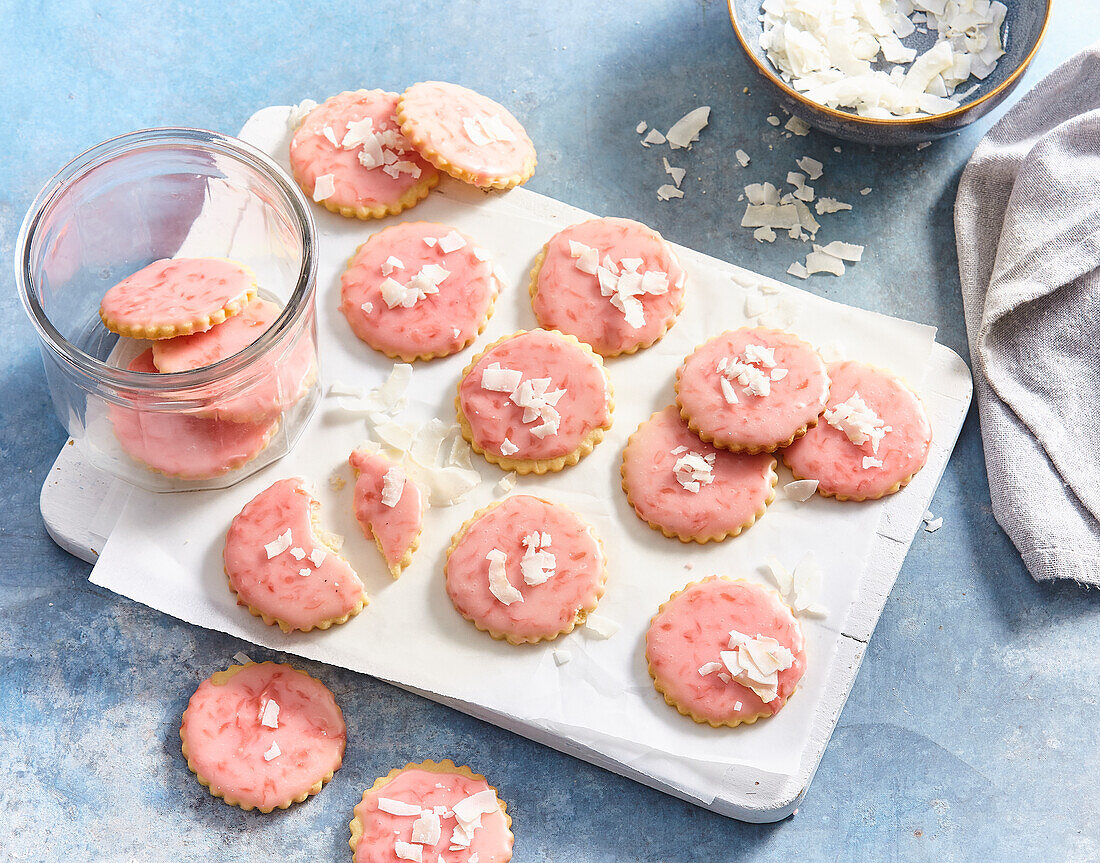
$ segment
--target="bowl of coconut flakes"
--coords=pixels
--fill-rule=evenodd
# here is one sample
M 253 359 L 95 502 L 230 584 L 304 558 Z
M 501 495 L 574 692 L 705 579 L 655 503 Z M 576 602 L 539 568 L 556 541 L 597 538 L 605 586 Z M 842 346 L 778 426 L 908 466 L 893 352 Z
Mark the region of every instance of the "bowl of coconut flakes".
M 1051 0 L 769 0 L 727 0 L 736 37 L 755 68 L 773 88 L 785 109 L 810 124 L 838 137 L 870 144 L 900 145 L 925 141 L 951 133 L 991 111 L 1016 87 L 1038 49 L 1050 19 Z

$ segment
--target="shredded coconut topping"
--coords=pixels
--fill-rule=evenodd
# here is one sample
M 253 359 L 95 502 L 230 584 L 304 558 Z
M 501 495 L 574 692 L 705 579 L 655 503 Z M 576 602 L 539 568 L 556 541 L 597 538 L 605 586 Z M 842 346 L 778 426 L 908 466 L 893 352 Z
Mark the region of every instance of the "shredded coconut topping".
M 378 810 L 390 814 L 401 817 L 414 816 L 419 816 L 423 810 L 419 805 L 408 803 L 391 798 L 383 797 L 378 797 L 376 802 Z
M 624 258 L 617 263 L 605 254 L 601 263 L 599 250 L 575 241 L 569 241 L 570 255 L 574 258 L 577 269 L 587 274 L 596 276 L 602 296 L 609 298 L 612 305 L 624 314 L 626 322 L 635 330 L 645 325 L 644 309 L 639 297 L 643 295 L 662 295 L 667 293 L 669 286 L 668 273 L 658 270 L 640 270 L 645 262 L 639 258 Z
M 541 439 L 558 431 L 561 417 L 555 406 L 565 393 L 565 389 L 549 390 L 551 378 L 531 378 L 524 380 L 521 371 L 501 367 L 499 363 L 492 363 L 482 371 L 482 388 L 490 391 L 507 392 L 511 401 L 517 406 L 523 408 L 522 421 L 526 424 L 541 423 L 531 429 L 531 434 Z M 507 455 L 502 444 L 502 454 Z
M 406 479 L 404 473 L 400 468 L 395 466 L 391 468 L 384 474 L 381 495 L 381 502 L 386 506 L 391 508 L 396 506 L 402 496 Z
M 886 433 L 892 431 L 892 427 L 888 426 L 863 399 L 858 392 L 854 392 L 847 400 L 838 404 L 833 408 L 824 410 L 823 417 L 830 425 L 844 433 L 853 444 L 862 445 L 870 439 L 873 453 L 877 454 L 879 445 Z
M 526 585 L 537 585 L 543 583 L 556 574 L 556 560 L 554 554 L 546 550 L 551 545 L 551 538 L 549 534 L 535 531 L 524 538 L 522 542 L 525 548 L 525 553 L 520 562 L 521 570 Z
M 267 558 L 271 559 L 290 548 L 292 544 L 292 538 L 291 529 L 288 528 L 274 540 L 268 543 L 264 546 Z
M 463 118 L 462 122 L 463 128 L 467 136 L 476 146 L 481 147 L 498 142 L 512 142 L 516 140 L 515 134 L 502 119 L 499 115 L 479 115 Z
M 523 595 L 508 580 L 506 568 L 507 554 L 501 550 L 494 548 L 487 553 L 486 558 L 489 562 L 488 575 L 489 590 L 495 598 L 505 605 L 509 605 L 515 602 L 523 602 Z
M 280 708 L 277 702 L 269 698 L 264 704 L 260 713 L 259 722 L 263 726 L 274 729 L 278 729 L 278 717 Z
M 734 380 L 741 386 L 743 394 L 764 397 L 770 394 L 772 381 L 783 380 L 788 370 L 777 367 L 774 356 L 774 348 L 769 348 L 761 345 L 749 344 L 744 349 L 740 357 L 720 359 L 716 368 L 722 393 L 727 404 L 738 404 L 738 397 L 733 385 Z
M 777 698 L 778 672 L 790 668 L 794 661 L 792 652 L 773 638 L 760 635 L 753 637 L 732 629 L 729 634 L 729 649 L 720 652 L 721 662 L 733 681 L 750 689 L 765 703 L 769 703 Z
M 694 493 L 698 493 L 702 485 L 710 485 L 714 479 L 713 470 L 716 454 L 712 452 L 706 455 L 693 451 L 684 454 L 679 456 L 674 466 L 674 474 L 677 481 L 685 490 Z
M 410 308 L 430 294 L 438 293 L 439 285 L 450 276 L 450 272 L 438 264 L 427 264 L 406 284 L 402 284 L 389 276 L 381 283 L 381 294 L 388 307 L 392 309 L 398 306 Z
M 265 761 L 269 762 L 275 758 L 279 757 L 282 753 L 276 741 L 272 741 L 271 746 L 262 754 Z

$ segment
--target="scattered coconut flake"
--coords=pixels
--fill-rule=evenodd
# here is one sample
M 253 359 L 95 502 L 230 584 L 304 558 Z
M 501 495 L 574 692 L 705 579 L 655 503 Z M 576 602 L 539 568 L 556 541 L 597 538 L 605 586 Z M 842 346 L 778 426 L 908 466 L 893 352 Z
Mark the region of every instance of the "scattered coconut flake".
M 559 667 L 571 661 L 572 655 L 570 651 L 562 648 L 557 648 L 552 651 L 552 653 L 555 663 Z
M 506 457 L 513 455 L 520 450 L 509 438 L 505 437 L 501 444 L 500 449 L 502 455 Z
M 477 115 L 463 118 L 462 122 L 463 128 L 467 136 L 476 146 L 481 147 L 498 142 L 510 142 L 515 140 L 515 135 L 499 116 L 495 115 Z
M 924 528 L 926 532 L 934 532 L 941 528 L 943 524 L 943 517 L 937 517 L 927 522 Z
M 311 99 L 304 99 L 291 109 L 288 119 L 288 124 L 291 130 L 296 130 L 304 120 L 306 116 L 318 106 L 317 102 Z
M 276 741 L 272 741 L 271 746 L 263 754 L 264 760 L 269 762 L 281 755 L 281 751 Z
M 673 469 L 674 475 L 678 483 L 686 490 L 693 493 L 698 493 L 701 486 L 713 483 L 714 479 L 713 469 L 714 453 L 709 454 L 709 458 L 698 452 L 692 451 L 678 457 Z M 727 380 L 724 376 L 721 380 Z
M 383 484 L 381 494 L 381 501 L 384 506 L 392 508 L 399 502 L 403 493 L 406 478 L 400 468 L 395 466 L 389 469 L 383 477 Z
M 459 824 L 469 833 L 472 826 L 479 823 L 482 815 L 493 813 L 499 809 L 499 804 L 494 790 L 490 788 L 480 791 L 461 800 L 452 807 L 454 815 Z
M 303 548 L 295 547 L 290 549 L 291 556 L 298 560 L 302 560 L 306 554 Z
M 455 230 L 453 230 L 446 235 L 438 240 L 438 248 L 446 254 L 459 250 L 467 245 L 466 240 Z
M 749 318 L 755 318 L 765 313 L 768 309 L 767 302 L 759 292 L 755 291 L 751 291 L 746 294 L 744 310 L 745 316 Z
M 700 132 L 709 122 L 710 106 L 702 106 L 687 113 L 670 128 L 666 136 L 669 144 L 672 149 L 690 148 L 692 143 L 698 140 Z
M 601 639 L 608 639 L 620 630 L 620 624 L 604 616 L 590 613 L 587 616 L 585 623 L 586 630 L 595 636 Z
M 838 241 L 833 241 L 820 248 L 825 253 L 846 261 L 857 262 L 861 261 L 864 246 Z
M 391 798 L 383 797 L 378 797 L 376 803 L 378 810 L 390 814 L 401 817 L 418 816 L 421 814 L 422 810 L 419 805 L 408 803 Z
M 322 128 L 323 136 L 335 147 L 339 148 L 340 145 L 331 126 L 326 125 Z
M 704 676 L 721 671 L 724 667 L 721 662 L 711 661 L 699 666 L 698 673 L 700 676 Z
M 776 585 L 781 595 L 785 598 L 792 592 L 794 583 L 792 574 L 786 568 L 774 555 L 769 555 L 766 559 L 765 563 L 767 570 L 773 581 Z
M 872 456 L 864 456 L 862 460 L 862 466 L 864 470 L 876 467 L 882 467 L 883 463 L 882 460 Z
M 274 540 L 264 545 L 267 556 L 269 560 L 280 554 L 290 548 L 292 544 L 291 528 L 288 528 Z
M 310 552 L 309 557 L 310 562 L 316 567 L 320 567 L 328 554 L 323 549 L 315 548 Z
M 672 184 L 663 184 L 658 188 L 657 193 L 658 199 L 662 201 L 667 201 L 674 198 L 683 198 L 685 193 Z
M 331 174 L 325 174 L 317 177 L 315 181 L 315 186 L 312 198 L 316 202 L 320 202 L 325 200 L 332 196 L 335 192 L 335 177 Z
M 932 142 L 928 141 L 922 142 L 917 144 L 916 149 L 918 152 L 928 147 L 930 147 Z
M 819 197 L 815 204 L 815 208 L 818 215 L 830 214 L 842 211 L 848 211 L 852 210 L 852 205 L 840 201 L 831 197 Z
M 494 548 L 489 551 L 485 558 L 489 560 L 488 577 L 489 589 L 496 599 L 505 605 L 509 605 L 515 602 L 523 602 L 523 595 L 508 581 L 506 567 L 507 555 L 501 550 Z
M 741 701 L 737 701 L 734 706 L 734 710 L 739 712 L 742 708 L 743 704 Z M 727 682 L 729 682 L 728 679 Z
M 640 121 L 636 127 L 635 133 L 642 134 L 646 131 L 647 127 L 647 123 L 644 121 Z
M 847 400 L 823 411 L 822 417 L 827 423 L 845 434 L 851 443 L 861 445 L 868 441 L 871 442 L 873 452 L 877 454 L 879 445 L 883 437 L 892 430 L 856 390 Z
M 787 268 L 787 273 L 806 280 L 810 274 L 806 267 L 799 262 L 794 262 Z
M 495 487 L 496 493 L 502 495 L 507 494 L 515 488 L 517 477 L 516 472 L 512 472 L 503 476 L 497 483 Z
M 408 843 L 401 840 L 396 840 L 394 846 L 394 854 L 398 859 L 413 861 L 413 863 L 423 863 L 422 853 L 423 855 L 424 845 Z
M 643 146 L 658 145 L 662 144 L 666 142 L 666 137 L 655 128 L 649 131 L 649 132 L 642 141 Z
M 784 125 L 784 128 L 795 135 L 802 136 L 807 136 L 812 128 L 807 123 L 798 117 L 792 115 Z
M 269 698 L 264 704 L 260 714 L 259 720 L 261 725 L 269 728 L 278 729 L 279 704 L 273 699 Z
M 243 652 L 239 651 L 232 657 L 236 663 L 243 665 L 252 664 L 253 661 Z
M 686 174 L 686 169 L 674 166 L 669 163 L 667 157 L 663 157 L 663 161 L 665 172 L 672 177 L 674 185 L 679 188 Z
M 770 125 L 778 127 L 782 123 L 779 117 L 773 115 L 769 115 L 766 120 Z
M 819 484 L 818 480 L 810 479 L 802 479 L 793 481 L 784 485 L 783 490 L 787 498 L 800 502 L 804 502 L 813 496 L 816 492 Z
M 797 613 L 815 616 L 825 616 L 826 611 L 819 603 L 819 599 L 823 581 L 823 576 L 812 552 L 805 555 L 796 566 L 792 576 L 792 588 L 791 605 Z
M 845 267 L 842 260 L 830 254 L 824 252 L 820 246 L 814 245 L 814 251 L 807 255 L 805 266 L 809 274 L 825 272 L 838 276 L 843 276 L 845 272 Z
M 396 269 L 405 269 L 403 262 L 399 259 L 391 255 L 382 263 L 381 271 L 383 276 L 388 276 Z
M 870 187 L 865 187 L 860 189 L 859 193 L 861 196 L 865 196 L 871 193 L 874 190 Z
M 822 176 L 823 170 L 823 163 L 808 156 L 804 156 L 796 160 L 796 164 L 803 170 L 811 181 L 817 180 Z
M 743 167 L 747 167 L 751 160 L 747 153 L 741 149 L 735 151 L 735 157 L 740 165 Z
M 302 568 L 298 570 L 298 575 L 301 577 L 308 577 L 312 574 L 312 570 L 308 568 Z
M 774 242 L 777 236 L 774 230 L 769 226 L 762 226 L 755 229 L 753 233 L 754 239 L 760 242 Z
M 441 837 L 441 817 L 433 811 L 425 811 L 412 823 L 411 842 L 434 847 Z
M 472 247 L 472 253 L 477 260 L 483 262 L 488 261 L 490 257 L 489 253 L 486 249 L 479 247 Z

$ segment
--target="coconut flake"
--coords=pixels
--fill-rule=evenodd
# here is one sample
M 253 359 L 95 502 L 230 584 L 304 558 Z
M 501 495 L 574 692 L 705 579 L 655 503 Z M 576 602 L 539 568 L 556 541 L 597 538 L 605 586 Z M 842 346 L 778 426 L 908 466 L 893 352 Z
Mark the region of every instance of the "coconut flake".
M 383 797 L 378 797 L 376 803 L 378 810 L 390 814 L 401 817 L 418 816 L 421 814 L 422 810 L 419 805 L 408 803 L 391 798 Z
M 649 132 L 642 141 L 643 146 L 658 145 L 665 143 L 666 139 L 664 135 L 655 128 L 649 131 Z
M 822 247 L 820 251 L 845 261 L 858 262 L 861 260 L 864 246 L 838 241 L 834 241 Z
M 747 167 L 751 160 L 748 154 L 743 149 L 737 149 L 735 152 L 735 157 L 740 165 L 743 167 Z
M 308 115 L 318 106 L 317 101 L 310 99 L 304 99 L 291 109 L 288 119 L 288 125 L 292 131 L 297 129 Z
M 815 494 L 819 484 L 818 480 L 810 479 L 802 479 L 793 481 L 784 485 L 783 490 L 786 497 L 799 502 L 804 502 Z
M 818 215 L 830 214 L 842 211 L 848 211 L 852 210 L 852 205 L 837 200 L 831 197 L 819 197 L 815 204 L 815 208 Z
M 646 131 L 647 127 L 646 121 L 640 121 L 637 125 L 635 130 L 637 134 L 642 134 Z
M 590 613 L 587 616 L 585 623 L 586 630 L 593 635 L 601 639 L 608 639 L 618 632 L 621 627 L 618 623 L 604 616 Z
M 260 713 L 259 720 L 261 725 L 273 729 L 278 729 L 278 717 L 280 708 L 277 702 L 270 698 L 266 700 Z
M 672 149 L 690 148 L 692 143 L 698 140 L 700 132 L 709 122 L 710 106 L 702 106 L 687 113 L 670 128 L 666 136 L 669 144 Z
M 396 269 L 405 269 L 403 262 L 399 259 L 391 255 L 382 263 L 381 271 L 383 276 L 388 276 Z
M 243 665 L 252 664 L 253 661 L 244 653 L 239 651 L 231 658 L 237 663 Z
M 391 468 L 384 474 L 381 495 L 381 501 L 384 506 L 391 508 L 395 507 L 400 500 L 402 496 L 406 478 L 402 470 L 396 466 Z
M 266 762 L 269 762 L 278 757 L 282 754 L 277 742 L 272 741 L 271 746 L 263 753 L 263 757 Z
M 320 202 L 326 200 L 335 193 L 335 177 L 331 174 L 325 174 L 317 177 L 315 181 L 315 186 L 312 198 L 316 202 Z
M 288 528 L 274 540 L 268 543 L 264 546 L 267 557 L 269 560 L 280 554 L 290 548 L 292 544 L 292 538 L 291 529 Z
M 803 156 L 795 161 L 801 170 L 805 171 L 808 178 L 812 181 L 819 179 L 822 175 L 823 171 L 823 163 L 808 156 Z
M 943 517 L 937 517 L 926 522 L 924 530 L 930 533 L 937 531 L 943 524 Z
M 397 858 L 404 860 L 413 861 L 413 863 L 423 863 L 423 855 L 424 845 L 414 844 L 400 840 L 396 840 L 394 844 L 394 853 Z
M 438 248 L 446 254 L 459 250 L 467 245 L 466 240 L 457 231 L 453 230 L 443 237 L 438 239 Z
M 571 652 L 565 649 L 558 648 L 553 650 L 552 654 L 556 665 L 559 666 L 566 664 L 571 660 L 572 656 Z
M 884 435 L 892 430 L 863 398 L 856 391 L 846 400 L 823 412 L 823 419 L 835 428 L 844 433 L 853 444 L 861 445 L 870 440 L 873 452 L 877 454 L 879 445 Z
M 434 847 L 441 837 L 441 817 L 433 811 L 425 811 L 412 823 L 411 836 L 411 842 Z
M 808 278 L 810 274 L 806 267 L 799 262 L 794 262 L 787 268 L 787 273 L 803 279 Z
M 667 201 L 676 198 L 683 198 L 685 193 L 672 184 L 662 184 L 657 191 L 657 196 L 660 201 Z
M 295 547 L 290 549 L 291 556 L 298 560 L 302 560 L 306 555 L 305 550 L 299 547 Z
M 807 255 L 805 266 L 809 274 L 825 272 L 839 276 L 843 276 L 845 272 L 845 266 L 841 259 L 823 251 L 821 246 L 814 245 L 814 251 Z
M 704 676 L 721 671 L 724 667 L 721 662 L 711 661 L 699 666 L 698 673 L 700 676 Z
M 312 563 L 314 567 L 320 567 L 326 558 L 327 554 L 323 549 L 315 548 L 310 552 L 309 557 L 310 562 Z
M 784 125 L 784 128 L 795 135 L 802 136 L 807 136 L 812 128 L 807 123 L 798 117 L 792 115 Z
M 494 790 L 490 788 L 478 792 L 459 801 L 452 807 L 454 815 L 459 824 L 468 832 L 475 823 L 480 823 L 480 816 L 487 814 L 491 814 L 499 809 L 499 803 Z
M 508 580 L 506 568 L 507 555 L 501 550 L 494 548 L 485 557 L 489 560 L 488 577 L 489 590 L 497 600 L 506 605 L 524 601 L 522 594 Z

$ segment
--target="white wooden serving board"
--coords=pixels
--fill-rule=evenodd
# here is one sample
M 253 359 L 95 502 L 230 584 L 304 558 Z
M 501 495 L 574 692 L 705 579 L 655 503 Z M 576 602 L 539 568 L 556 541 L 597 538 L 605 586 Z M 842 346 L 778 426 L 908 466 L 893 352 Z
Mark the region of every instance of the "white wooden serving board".
M 582 743 L 565 731 L 547 729 L 497 709 L 396 683 L 420 694 L 650 786 L 729 817 L 756 822 L 778 821 L 791 813 L 805 794 L 852 686 L 868 640 L 944 470 L 967 411 L 972 393 L 969 373 L 964 362 L 953 352 L 935 344 L 918 389 L 927 407 L 935 434 L 927 465 L 903 492 L 875 505 L 880 512 L 878 525 L 857 581 L 855 596 L 848 608 L 830 611 L 839 634 L 829 663 L 817 672 L 825 677 L 825 696 L 814 703 L 808 734 L 801 740 L 796 771 L 780 774 L 736 763 L 722 774 L 719 794 L 693 787 L 672 764 L 665 768 L 658 760 L 649 762 L 643 769 L 596 746 Z M 47 529 L 59 545 L 84 560 L 94 563 L 110 535 L 130 492 L 128 486 L 91 466 L 71 440 L 61 451 L 42 489 L 41 508 Z M 511 201 L 533 214 L 562 219 L 566 225 L 585 215 L 557 201 L 520 189 L 508 194 Z M 706 262 L 733 270 L 731 266 L 708 258 Z

